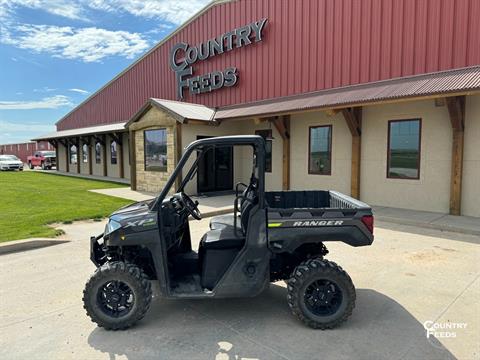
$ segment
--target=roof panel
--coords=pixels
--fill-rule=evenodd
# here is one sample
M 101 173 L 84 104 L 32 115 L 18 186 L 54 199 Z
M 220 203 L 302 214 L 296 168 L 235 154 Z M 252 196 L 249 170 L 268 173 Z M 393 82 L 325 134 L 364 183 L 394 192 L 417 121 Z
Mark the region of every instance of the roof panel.
M 98 134 L 115 132 L 126 131 L 125 126 L 125 122 L 113 124 L 89 127 L 73 129 L 65 130 L 49 133 L 44 135 L 31 140 L 33 141 L 37 141 L 54 139 L 58 138 L 73 137 L 92 134 Z
M 215 120 L 250 117 L 285 112 L 330 107 L 337 107 L 403 98 L 428 96 L 437 94 L 476 91 L 480 91 L 480 66 L 473 67 L 401 78 L 339 88 L 299 95 L 300 96 L 287 97 L 236 106 L 221 108 L 215 114 Z
M 167 110 L 174 113 L 183 121 L 187 119 L 192 119 L 206 121 L 211 121 L 215 113 L 214 109 L 203 105 L 183 102 L 168 100 L 151 98 L 150 101 L 156 105 Z

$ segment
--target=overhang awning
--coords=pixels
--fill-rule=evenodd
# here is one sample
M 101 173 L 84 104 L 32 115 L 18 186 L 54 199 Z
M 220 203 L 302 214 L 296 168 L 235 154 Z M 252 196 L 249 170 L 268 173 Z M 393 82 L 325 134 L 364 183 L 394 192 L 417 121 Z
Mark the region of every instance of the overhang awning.
M 95 134 L 102 134 L 109 133 L 126 131 L 125 126 L 126 122 L 121 122 L 123 123 L 119 123 L 104 125 L 90 127 L 80 128 L 65 130 L 54 132 L 32 139 L 32 141 L 52 140 L 53 139 L 73 137 L 83 136 Z
M 295 112 L 326 108 L 342 108 L 367 104 L 396 101 L 402 99 L 406 100 L 431 96 L 451 96 L 480 91 L 480 66 L 439 72 L 356 85 L 332 89 L 292 96 L 221 108 L 216 111 L 214 119 L 218 121 L 225 119 L 244 118 L 275 115 L 281 113 Z
M 149 110 L 154 107 L 166 112 L 170 115 L 177 121 L 181 123 L 185 123 L 191 120 L 208 122 L 212 121 L 215 114 L 215 110 L 204 105 L 184 102 L 163 99 L 151 98 L 146 103 L 125 125 L 127 127 L 132 123 L 138 120 Z

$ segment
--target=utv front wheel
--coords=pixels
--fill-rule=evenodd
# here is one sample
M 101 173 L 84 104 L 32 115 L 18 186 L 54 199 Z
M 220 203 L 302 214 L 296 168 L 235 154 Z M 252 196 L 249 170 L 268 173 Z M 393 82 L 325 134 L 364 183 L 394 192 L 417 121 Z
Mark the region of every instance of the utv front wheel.
M 87 283 L 83 295 L 84 307 L 88 315 L 98 326 L 103 327 L 108 330 L 120 330 L 129 328 L 144 317 L 150 305 L 152 296 L 151 283 L 140 268 L 132 264 L 121 262 L 111 262 L 103 265 L 95 271 Z
M 287 283 L 288 293 L 287 298 L 289 306 L 294 314 L 307 325 L 313 328 L 322 330 L 334 328 L 346 320 L 351 315 L 355 305 L 356 295 L 354 286 L 351 279 L 345 271 L 339 266 L 333 262 L 319 259 L 309 259 L 296 267 Z

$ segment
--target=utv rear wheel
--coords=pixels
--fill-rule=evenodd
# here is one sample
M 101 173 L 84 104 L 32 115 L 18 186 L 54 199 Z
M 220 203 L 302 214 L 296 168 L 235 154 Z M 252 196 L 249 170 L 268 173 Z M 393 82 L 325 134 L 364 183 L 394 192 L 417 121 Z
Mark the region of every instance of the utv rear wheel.
M 140 268 L 132 264 L 121 262 L 111 262 L 103 265 L 95 271 L 87 283 L 83 295 L 84 307 L 89 317 L 99 326 L 109 330 L 116 330 L 127 329 L 144 317 L 149 308 L 151 302 L 152 296 L 151 284 L 147 277 Z
M 297 266 L 287 284 L 288 293 L 287 298 L 289 306 L 294 314 L 307 325 L 316 329 L 330 329 L 336 327 L 347 319 L 351 315 L 355 305 L 356 295 L 354 286 L 351 279 L 345 271 L 339 266 L 333 262 L 319 259 L 310 259 Z

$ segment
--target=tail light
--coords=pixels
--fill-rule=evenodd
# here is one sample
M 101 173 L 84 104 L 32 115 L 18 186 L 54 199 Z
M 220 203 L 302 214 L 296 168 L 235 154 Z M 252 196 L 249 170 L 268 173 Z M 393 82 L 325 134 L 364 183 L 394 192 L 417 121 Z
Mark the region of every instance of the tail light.
M 371 215 L 365 215 L 367 216 L 363 216 L 361 220 L 362 220 L 363 224 L 366 226 L 369 231 L 369 232 L 373 234 L 374 224 L 374 217 Z

